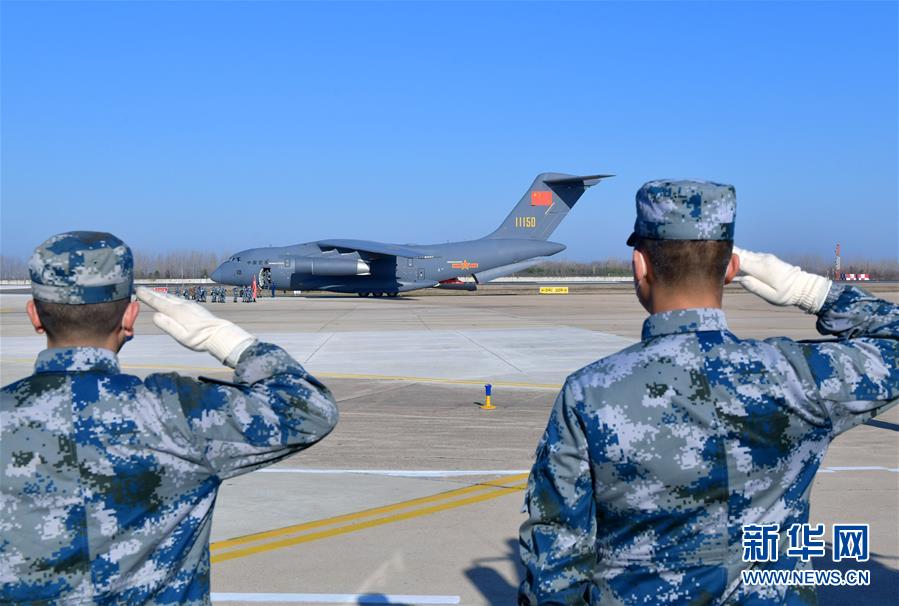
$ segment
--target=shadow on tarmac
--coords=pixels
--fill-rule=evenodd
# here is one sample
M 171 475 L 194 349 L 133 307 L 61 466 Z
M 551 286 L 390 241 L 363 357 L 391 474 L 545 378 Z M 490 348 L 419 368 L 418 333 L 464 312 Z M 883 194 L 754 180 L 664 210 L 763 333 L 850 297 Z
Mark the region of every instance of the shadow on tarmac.
M 361 605 L 376 604 L 397 604 L 397 602 L 391 602 L 387 595 L 378 593 L 368 593 L 363 595 L 359 595 L 356 603 Z
M 843 572 L 854 570 L 870 570 L 870 586 L 841 586 L 819 587 L 817 590 L 819 606 L 843 606 L 861 604 L 868 606 L 894 606 L 899 603 L 899 571 L 894 568 L 889 568 L 873 558 L 889 560 L 893 558 L 872 553 L 869 561 L 861 563 L 849 560 L 838 562 L 832 562 L 832 547 L 827 544 L 827 553 L 816 564 L 816 569 L 834 569 Z
M 899 570 L 887 567 L 874 557 L 880 560 L 893 558 L 872 553 L 869 561 L 861 563 L 850 560 L 833 563 L 831 548 L 828 544 L 826 554 L 816 566 L 817 570 L 836 569 L 844 573 L 851 570 L 870 570 L 870 586 L 843 586 L 817 587 L 818 606 L 843 606 L 861 604 L 868 606 L 894 606 L 899 604 Z M 519 561 L 517 540 L 510 539 L 507 543 L 508 548 L 507 557 L 478 559 L 473 561 L 471 567 L 465 570 L 466 577 L 480 591 L 486 604 L 493 605 L 516 604 L 518 584 L 523 578 L 524 572 Z M 513 585 L 491 566 L 491 562 L 502 562 L 510 559 L 515 564 L 517 583 Z
M 872 419 L 865 422 L 865 425 L 876 427 L 893 431 L 899 431 L 899 424 Z
M 519 561 L 518 541 L 510 538 L 507 542 L 508 553 L 505 557 L 474 559 L 471 567 L 465 570 L 465 575 L 483 596 L 485 604 L 506 606 L 517 603 L 517 595 L 518 585 L 523 578 L 524 571 Z M 517 584 L 512 585 L 496 570 L 489 564 L 493 562 L 505 562 L 510 561 L 515 564 Z

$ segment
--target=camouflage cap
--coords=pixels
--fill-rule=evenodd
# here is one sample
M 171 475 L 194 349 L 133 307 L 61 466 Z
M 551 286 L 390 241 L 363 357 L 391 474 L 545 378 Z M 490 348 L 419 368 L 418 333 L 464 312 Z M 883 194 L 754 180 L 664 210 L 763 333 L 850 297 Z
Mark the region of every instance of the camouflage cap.
M 133 259 L 131 250 L 126 244 L 112 234 L 102 232 L 76 231 L 52 236 L 36 248 L 29 261 L 29 267 L 33 297 L 40 301 L 68 304 L 90 304 L 114 301 L 131 297 L 133 281 Z
M 627 246 L 633 246 L 638 238 L 669 240 L 733 240 L 736 210 L 735 190 L 733 186 L 703 181 L 688 181 L 656 180 L 644 184 L 636 194 L 637 217 L 633 232 L 627 241 Z

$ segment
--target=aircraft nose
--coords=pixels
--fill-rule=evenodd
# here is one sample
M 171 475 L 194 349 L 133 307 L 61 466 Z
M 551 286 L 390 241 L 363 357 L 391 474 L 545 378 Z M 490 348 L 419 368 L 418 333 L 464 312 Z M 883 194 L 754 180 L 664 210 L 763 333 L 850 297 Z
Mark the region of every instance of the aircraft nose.
M 225 264 L 223 263 L 217 268 L 213 271 L 210 277 L 214 282 L 221 283 L 225 277 L 225 272 L 224 268 Z

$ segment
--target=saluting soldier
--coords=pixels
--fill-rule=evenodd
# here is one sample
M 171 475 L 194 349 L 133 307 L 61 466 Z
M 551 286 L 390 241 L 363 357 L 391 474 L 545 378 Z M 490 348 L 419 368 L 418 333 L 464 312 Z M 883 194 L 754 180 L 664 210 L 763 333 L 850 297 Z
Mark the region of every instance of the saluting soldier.
M 2 388 L 0 403 L 0 517 L 3 536 L 0 551 L 0 603 L 209 605 L 210 574 L 209 545 L 213 506 L 220 482 L 282 459 L 324 438 L 336 425 L 338 412 L 330 392 L 279 346 L 261 342 L 238 326 L 214 316 L 200 305 L 140 287 L 137 298 L 154 310 L 154 324 L 193 351 L 206 351 L 235 372 L 231 381 L 198 380 L 173 373 L 153 374 L 143 379 L 120 372 L 116 353 L 133 335 L 140 304 L 132 302 L 133 262 L 130 248 L 110 233 L 72 232 L 51 237 L 37 248 L 29 262 L 33 299 L 27 302 L 27 313 L 37 333 L 46 334 L 48 347 L 38 355 L 34 374 Z
M 770 256 L 732 248 L 737 200 L 732 186 L 692 181 L 653 181 L 637 191 L 637 220 L 631 238 L 636 296 L 649 313 L 639 343 L 572 373 L 561 390 L 538 448 L 528 484 L 526 507 L 529 517 L 520 531 L 521 557 L 527 573 L 519 592 L 520 604 L 815 604 L 814 588 L 793 585 L 753 586 L 742 584 L 742 570 L 804 570 L 812 564 L 784 552 L 789 527 L 808 522 L 811 483 L 831 440 L 895 404 L 899 393 L 899 307 L 852 286 L 841 286 Z M 723 286 L 734 278 L 742 263 L 744 287 L 774 305 L 794 305 L 816 316 L 818 332 L 838 340 L 798 342 L 785 338 L 742 340 L 729 331 L 721 306 Z M 741 548 L 744 525 L 779 525 L 780 556 L 769 562 L 743 562 Z

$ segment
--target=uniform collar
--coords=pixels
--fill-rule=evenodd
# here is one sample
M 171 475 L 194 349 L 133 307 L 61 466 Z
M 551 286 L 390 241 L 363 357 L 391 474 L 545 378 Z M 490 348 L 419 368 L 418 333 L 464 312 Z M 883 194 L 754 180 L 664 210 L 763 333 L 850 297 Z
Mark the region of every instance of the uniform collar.
M 675 310 L 654 314 L 645 320 L 642 331 L 642 339 L 647 340 L 660 335 L 706 331 L 727 331 L 728 329 L 725 316 L 723 310 L 716 308 L 694 308 L 690 309 Z
M 57 348 L 45 349 L 39 353 L 35 365 L 35 373 L 50 372 L 100 372 L 110 374 L 120 373 L 116 354 L 110 350 L 93 347 L 73 347 L 71 348 Z

